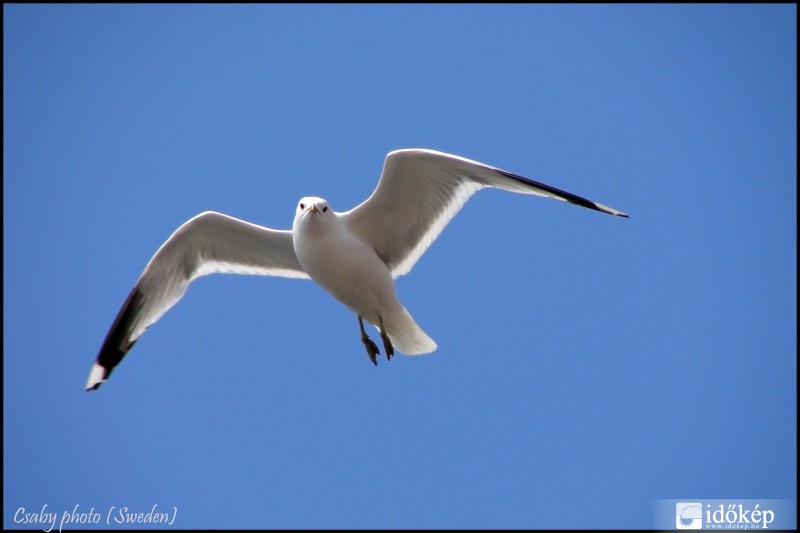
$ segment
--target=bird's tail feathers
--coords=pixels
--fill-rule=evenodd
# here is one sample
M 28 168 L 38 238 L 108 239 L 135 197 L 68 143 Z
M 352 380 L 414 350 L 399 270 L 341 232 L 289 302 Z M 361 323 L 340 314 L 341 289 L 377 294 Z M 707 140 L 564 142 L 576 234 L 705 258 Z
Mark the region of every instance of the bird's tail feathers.
M 395 349 L 407 355 L 420 355 L 429 353 L 435 351 L 437 347 L 436 342 L 427 335 L 416 323 L 413 318 L 404 307 L 401 313 L 399 313 L 391 319 L 387 325 L 385 322 L 385 328 Z

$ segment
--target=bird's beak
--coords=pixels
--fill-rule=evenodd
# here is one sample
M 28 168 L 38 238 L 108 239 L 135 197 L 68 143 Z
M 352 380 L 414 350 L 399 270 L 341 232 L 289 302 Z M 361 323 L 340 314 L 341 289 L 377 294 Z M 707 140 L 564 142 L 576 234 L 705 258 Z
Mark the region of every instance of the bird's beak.
M 317 213 L 318 214 L 320 212 L 316 205 L 317 204 L 313 204 L 309 207 L 309 211 L 313 213 Z

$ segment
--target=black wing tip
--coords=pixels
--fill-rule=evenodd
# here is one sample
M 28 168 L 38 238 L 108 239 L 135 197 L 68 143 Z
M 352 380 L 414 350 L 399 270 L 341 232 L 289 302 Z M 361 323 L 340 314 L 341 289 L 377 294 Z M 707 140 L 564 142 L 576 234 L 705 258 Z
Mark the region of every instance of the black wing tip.
M 554 195 L 572 204 L 602 212 L 608 214 L 625 218 L 629 218 L 628 215 L 617 210 L 560 189 L 500 169 L 493 169 L 506 177 L 521 183 L 544 191 Z
M 598 211 L 602 213 L 624 218 L 630 218 L 627 214 L 599 203 L 595 202 L 571 195 L 573 197 L 565 197 L 564 199 L 569 203 L 590 209 Z
M 107 381 L 113 370 L 133 345 L 136 341 L 130 343 L 125 347 L 121 349 L 113 349 L 106 347 L 102 350 L 96 361 L 92 367 L 86 387 L 87 392 L 98 390 L 101 384 Z
M 627 214 L 599 203 L 591 201 L 578 197 L 578 201 L 572 198 L 566 198 L 567 202 L 607 214 L 623 218 L 630 218 Z
M 108 378 L 113 369 L 105 366 L 98 361 L 95 362 L 90 371 L 85 390 L 87 392 L 98 390 L 102 383 L 104 383 Z
M 598 210 L 605 213 L 623 218 L 630 218 L 628 215 L 622 212 L 594 202 L 594 209 Z
M 129 339 L 135 318 L 141 310 L 144 298 L 142 293 L 137 285 L 131 292 L 119 312 L 103 343 L 98 356 L 90 372 L 86 387 L 87 392 L 97 390 L 102 383 L 107 380 L 112 371 L 121 361 L 124 356 L 135 344 L 136 340 L 130 341 Z

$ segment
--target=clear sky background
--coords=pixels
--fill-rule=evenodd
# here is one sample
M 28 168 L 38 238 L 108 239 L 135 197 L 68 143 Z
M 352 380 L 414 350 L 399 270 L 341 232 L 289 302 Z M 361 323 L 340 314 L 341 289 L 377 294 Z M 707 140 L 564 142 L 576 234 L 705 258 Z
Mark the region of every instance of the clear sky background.
M 175 528 L 463 528 L 651 528 L 654 499 L 796 498 L 797 6 L 46 6 L 4 5 L 3 312 L 3 526 L 13 527 L 17 509 L 56 511 L 178 509 Z M 98 393 L 83 392 L 88 371 L 117 312 L 150 257 L 177 226 L 203 210 L 215 210 L 274 228 L 289 228 L 300 196 L 323 195 L 338 211 L 352 208 L 371 194 L 389 150 L 428 147 L 485 162 L 626 211 L 629 221 L 543 198 L 488 191 L 476 194 L 409 274 L 398 280 L 399 297 L 440 348 L 432 355 L 369 364 L 354 315 L 311 281 L 246 276 L 211 276 L 193 283 L 185 298 L 145 334 Z

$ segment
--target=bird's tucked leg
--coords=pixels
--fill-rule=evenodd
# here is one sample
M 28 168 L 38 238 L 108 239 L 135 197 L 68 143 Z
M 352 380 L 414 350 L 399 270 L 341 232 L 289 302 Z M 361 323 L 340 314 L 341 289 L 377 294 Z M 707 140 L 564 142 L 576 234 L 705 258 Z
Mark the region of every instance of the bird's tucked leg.
M 379 328 L 384 347 L 387 358 L 387 360 L 391 360 L 391 359 L 394 354 L 394 349 L 392 344 L 389 338 L 384 329 L 383 322 L 381 315 L 378 315 L 379 319 Z
M 358 316 L 359 323 L 361 334 L 361 339 L 367 351 L 369 357 L 373 364 L 377 366 L 377 360 L 376 356 L 380 353 L 377 346 L 367 335 L 363 325 L 363 320 L 361 316 Z

